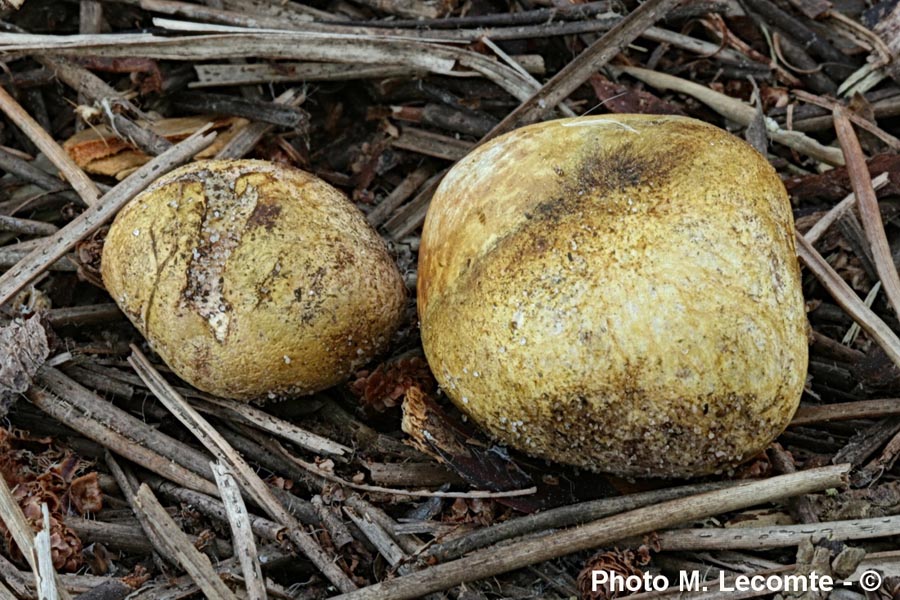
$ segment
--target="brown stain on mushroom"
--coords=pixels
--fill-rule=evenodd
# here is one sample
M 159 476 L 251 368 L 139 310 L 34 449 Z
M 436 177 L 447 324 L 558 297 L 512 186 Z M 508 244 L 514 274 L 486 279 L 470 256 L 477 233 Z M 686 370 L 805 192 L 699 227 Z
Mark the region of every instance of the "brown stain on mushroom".
M 281 207 L 276 204 L 270 203 L 260 203 L 255 208 L 247 222 L 248 227 L 263 227 L 270 233 L 277 223 L 279 215 L 281 214 Z

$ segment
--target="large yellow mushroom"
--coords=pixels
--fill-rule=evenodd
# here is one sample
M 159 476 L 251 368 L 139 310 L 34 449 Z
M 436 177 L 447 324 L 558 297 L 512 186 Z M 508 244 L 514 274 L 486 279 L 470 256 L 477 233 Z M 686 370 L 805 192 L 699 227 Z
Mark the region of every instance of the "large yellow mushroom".
M 451 169 L 432 199 L 421 241 L 418 283 L 418 303 L 424 349 L 436 377 L 455 404 L 500 441 L 536 457 L 627 476 L 685 477 L 707 474 L 739 464 L 760 452 L 785 428 L 799 403 L 807 367 L 807 325 L 793 240 L 793 220 L 786 192 L 772 166 L 746 143 L 720 129 L 689 118 L 640 115 L 613 115 L 551 121 L 519 129 L 482 145 Z
M 162 177 L 121 211 L 109 231 L 102 256 L 103 282 L 116 302 L 172 370 L 199 389 L 226 397 L 246 400 L 310 393 L 336 384 L 386 348 L 402 317 L 406 294 L 402 279 L 381 238 L 368 225 L 362 215 L 339 191 L 308 173 L 262 161 L 239 160 L 196 162 Z

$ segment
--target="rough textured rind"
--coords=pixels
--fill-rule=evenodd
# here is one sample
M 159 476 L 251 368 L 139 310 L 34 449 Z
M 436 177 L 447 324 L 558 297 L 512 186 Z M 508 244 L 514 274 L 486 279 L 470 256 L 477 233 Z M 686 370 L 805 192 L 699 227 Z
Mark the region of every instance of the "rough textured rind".
M 479 147 L 450 171 L 432 199 L 420 244 L 418 302 L 425 353 L 442 387 L 459 407 L 501 441 L 539 457 L 627 476 L 697 476 L 738 464 L 763 450 L 786 426 L 797 407 L 805 379 L 808 356 L 805 313 L 793 239 L 793 221 L 786 192 L 773 168 L 746 143 L 715 127 L 688 118 L 638 115 L 614 115 L 553 121 L 522 128 Z
M 311 393 L 339 382 L 386 347 L 402 316 L 406 292 L 400 275 L 380 238 L 341 193 L 311 174 L 262 161 L 198 161 L 164 176 L 120 211 L 106 239 L 102 259 L 102 278 L 112 297 L 165 361 L 180 376 L 201 390 L 230 398 L 247 399 Z

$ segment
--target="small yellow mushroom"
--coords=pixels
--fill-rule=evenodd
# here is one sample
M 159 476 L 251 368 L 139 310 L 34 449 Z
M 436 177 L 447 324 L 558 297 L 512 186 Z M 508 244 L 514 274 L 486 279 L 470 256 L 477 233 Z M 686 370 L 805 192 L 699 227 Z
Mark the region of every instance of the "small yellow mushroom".
M 110 294 L 163 360 L 183 379 L 202 390 L 225 397 L 247 400 L 278 396 L 307 394 L 334 385 L 386 348 L 402 318 L 406 297 L 403 281 L 381 238 L 370 228 L 359 211 L 339 191 L 309 173 L 263 161 L 198 161 L 169 173 L 128 204 L 119 214 L 107 235 L 102 257 L 102 278 Z

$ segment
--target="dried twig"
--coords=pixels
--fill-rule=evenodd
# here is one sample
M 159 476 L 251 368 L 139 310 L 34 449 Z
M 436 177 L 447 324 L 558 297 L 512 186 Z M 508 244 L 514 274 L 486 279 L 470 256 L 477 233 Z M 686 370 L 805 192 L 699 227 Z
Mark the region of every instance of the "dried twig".
M 427 163 L 413 171 L 382 200 L 367 216 L 368 222 L 374 227 L 378 227 L 383 224 L 390 214 L 398 208 L 428 180 L 434 173 L 434 167 Z
M 705 86 L 681 78 L 647 69 L 632 67 L 616 67 L 616 69 L 626 73 L 658 89 L 670 90 L 687 94 L 699 100 L 726 118 L 745 127 L 751 124 L 755 116 L 754 109 L 742 101 L 715 91 Z M 816 160 L 835 166 L 842 166 L 845 158 L 839 149 L 826 146 L 800 132 L 783 130 L 772 119 L 766 119 L 767 135 L 773 140 L 798 151 Z
M 4 582 L 0 581 L 0 600 L 17 600 L 17 597 L 13 593 L 6 585 Z
M 12 590 L 15 594 L 11 600 L 18 600 L 18 597 L 25 598 L 29 598 L 33 596 L 32 590 L 30 589 L 29 584 L 33 577 L 31 573 L 24 573 L 20 571 L 0 553 L 0 580 L 6 583 Z
M 476 41 L 482 36 L 487 35 L 496 40 L 516 40 L 581 34 L 608 30 L 623 18 L 618 15 L 612 13 L 588 20 L 527 26 L 502 27 L 486 29 L 423 30 L 401 29 L 384 29 L 359 26 L 338 26 L 315 23 L 299 24 L 287 27 L 273 22 L 274 27 L 266 29 L 255 27 L 249 30 L 276 33 L 286 33 L 292 31 L 325 34 L 336 36 L 358 35 L 405 41 L 420 41 L 434 43 L 459 43 Z M 245 31 L 249 29 L 237 26 L 207 24 L 158 18 L 153 21 L 156 26 L 174 31 L 204 32 L 211 33 Z M 184 6 L 197 6 L 192 4 L 180 3 Z
M 9 232 L 30 235 L 38 235 L 42 236 L 51 235 L 58 231 L 58 227 L 46 222 L 6 216 L 0 214 L 0 232 Z
M 226 510 L 231 529 L 235 552 L 239 560 L 244 577 L 247 596 L 250 600 L 263 600 L 267 597 L 265 585 L 248 514 L 235 479 L 226 467 L 220 463 L 211 462 L 210 464 L 218 486 L 223 504 Z
M 147 519 L 141 523 L 147 525 L 155 534 L 154 543 L 163 547 L 168 555 L 173 556 L 177 562 L 190 576 L 207 597 L 225 600 L 237 600 L 237 596 L 227 587 L 213 568 L 208 558 L 196 549 L 156 498 L 146 484 L 141 484 L 135 496 L 135 508 L 143 513 Z
M 41 507 L 43 528 L 34 537 L 34 550 L 38 567 L 36 573 L 39 600 L 59 600 L 59 593 L 56 574 L 53 564 L 53 559 L 51 547 L 50 520 L 49 510 L 46 503 L 42 503 Z
M 195 65 L 199 81 L 190 82 L 188 87 L 194 89 L 200 88 L 250 84 L 310 81 L 342 81 L 364 79 L 373 79 L 393 77 L 407 77 L 421 75 L 425 71 L 401 65 L 364 65 L 320 63 L 307 63 L 282 63 L 274 64 L 260 63 L 235 65 L 231 64 L 201 64 Z
M 222 413 L 223 409 L 225 414 L 236 420 L 245 422 L 257 428 L 287 440 L 299 447 L 314 453 L 339 457 L 349 456 L 354 452 L 350 448 L 302 428 L 293 423 L 273 416 L 260 409 L 248 404 L 226 399 L 208 396 L 194 402 L 201 411 L 207 413 Z M 203 406 L 204 402 L 213 406 Z
M 447 136 L 412 127 L 404 127 L 399 138 L 393 142 L 393 146 L 421 154 L 452 161 L 457 161 L 464 157 L 473 147 L 473 143 L 460 140 Z
M 317 542 L 295 519 L 274 496 L 257 474 L 218 432 L 169 385 L 140 351 L 132 344 L 132 355 L 128 361 L 150 389 L 181 423 L 190 430 L 217 459 L 229 465 L 234 471 L 242 487 L 273 519 L 286 527 L 290 538 L 301 550 L 337 588 L 344 592 L 352 591 L 357 587 L 342 570 L 334 564 Z
M 798 255 L 801 260 L 819 280 L 836 301 L 872 338 L 882 348 L 895 364 L 900 365 L 900 338 L 868 307 L 859 298 L 849 285 L 844 281 L 815 249 L 801 234 L 795 231 L 795 236 Z
M 856 194 L 850 193 L 824 215 L 804 234 L 804 238 L 811 244 L 815 244 L 834 222 L 838 220 L 849 210 L 856 204 Z M 872 185 L 875 190 L 882 188 L 889 182 L 889 173 L 883 173 L 872 179 Z
M 234 159 L 241 158 L 251 151 L 256 144 L 262 139 L 264 135 L 273 129 L 272 125 L 266 123 L 250 122 L 241 128 L 216 155 L 216 159 Z M 287 90 L 274 99 L 273 103 L 291 106 L 298 106 L 304 102 L 306 96 L 298 90 L 292 88 Z
M 447 171 L 446 168 L 434 175 L 423 184 L 415 197 L 409 202 L 401 207 L 384 223 L 383 228 L 388 238 L 394 241 L 399 241 L 414 231 L 424 223 L 425 218 L 430 201 L 433 195 Z
M 100 78 L 88 70 L 64 58 L 42 55 L 38 55 L 34 58 L 53 72 L 55 76 L 85 97 L 89 100 L 100 104 L 111 101 L 117 102 L 134 114 L 141 114 L 131 103 L 123 98 L 123 94 L 117 91 Z
M 344 511 L 348 516 L 352 520 L 390 565 L 394 567 L 407 559 L 404 552 L 384 529 L 374 522 L 365 514 L 361 515 L 357 514 L 355 510 L 345 506 Z
M 843 111 L 844 116 L 854 124 L 874 135 L 880 139 L 895 150 L 900 149 L 900 139 L 890 134 L 875 124 L 863 118 L 855 113 L 847 111 Z M 832 100 L 811 94 L 802 90 L 793 90 L 794 95 L 801 100 L 829 109 L 833 112 L 837 109 L 841 109 L 842 105 Z
M 521 517 L 476 530 L 453 539 L 432 546 L 425 552 L 426 556 L 443 561 L 454 559 L 480 548 L 506 540 L 547 530 L 582 524 L 615 514 L 655 504 L 706 492 L 724 489 L 737 485 L 732 482 L 715 482 L 682 486 L 584 502 L 556 508 Z
M 311 503 L 320 519 L 322 525 L 328 532 L 332 542 L 336 548 L 340 549 L 353 542 L 355 538 L 341 517 L 340 508 L 325 504 L 320 494 L 316 494 L 311 498 Z
M 0 304 L 4 303 L 88 235 L 93 232 L 114 216 L 128 201 L 147 187 L 158 177 L 188 160 L 195 154 L 213 142 L 216 133 L 207 133 L 208 128 L 203 128 L 169 150 L 147 163 L 107 193 L 97 202 L 55 234 L 48 237 L 46 243 L 29 254 L 13 267 L 0 276 Z
M 880 478 L 893 467 L 900 455 L 900 431 L 891 438 L 882 450 L 880 454 L 855 473 L 852 479 L 853 485 L 857 487 L 866 486 L 870 485 Z
M 37 382 L 58 397 L 63 398 L 76 409 L 89 416 L 102 426 L 121 435 L 166 459 L 190 470 L 208 481 L 212 481 L 214 475 L 208 465 L 209 457 L 201 451 L 169 436 L 123 410 L 74 381 L 58 370 L 45 365 L 38 373 Z
M 420 490 L 410 490 L 353 483 L 337 476 L 319 469 L 313 464 L 292 455 L 278 444 L 283 456 L 308 472 L 313 477 L 349 488 L 368 492 L 389 494 L 399 496 L 455 498 L 502 498 L 526 496 L 536 493 L 537 487 L 531 487 L 522 489 L 496 492 L 477 490 L 465 492 L 451 492 Z
M 791 422 L 791 426 L 807 425 L 837 421 L 880 418 L 894 416 L 900 416 L 900 399 L 894 398 L 870 400 L 813 406 L 800 406 Z
M 861 147 L 851 124 L 842 108 L 836 106 L 833 112 L 835 127 L 845 159 L 853 190 L 857 200 L 857 206 L 879 276 L 888 299 L 896 315 L 900 316 L 900 276 L 894 263 L 882 220 L 876 196 Z
M 83 435 L 122 456 L 176 483 L 211 495 L 217 492 L 216 485 L 166 457 L 161 455 L 106 427 L 92 417 L 83 413 L 54 395 L 33 386 L 26 394 L 30 401 L 42 411 Z
M 398 523 L 388 515 L 381 509 L 373 505 L 355 493 L 345 499 L 345 504 L 372 521 L 378 524 L 380 528 L 392 536 L 394 540 L 402 549 L 406 553 L 411 555 L 419 552 L 424 545 L 422 541 L 414 535 L 402 534 L 395 533 Z
M 72 518 L 66 520 L 66 526 L 70 529 L 84 542 L 99 542 L 111 549 L 144 555 L 154 552 L 154 546 L 150 542 L 139 523 L 106 522 L 97 520 Z M 232 546 L 225 540 L 216 538 L 215 547 L 217 555 L 230 555 L 234 552 Z M 189 536 L 191 543 L 196 545 L 201 539 L 196 536 Z
M 570 62 L 534 94 L 513 111 L 486 136 L 486 140 L 521 126 L 538 121 L 550 112 L 601 67 L 623 50 L 644 31 L 663 16 L 680 1 L 678 0 L 646 0 L 576 58 Z M 497 39 L 495 35 L 491 35 L 492 39 Z
M 0 149 L 0 169 L 13 174 L 23 180 L 34 184 L 42 188 L 48 192 L 59 192 L 68 189 L 68 184 L 38 168 L 31 163 L 5 150 Z M 77 195 L 71 194 L 71 198 L 77 198 L 81 201 Z
M 76 165 L 68 155 L 37 122 L 21 106 L 7 91 L 0 86 L 0 109 L 12 120 L 61 172 L 65 178 L 88 206 L 94 206 L 98 204 L 99 190 L 92 180 Z
M 217 498 L 187 488 L 181 487 L 157 477 L 151 477 L 146 480 L 156 492 L 180 502 L 188 503 L 205 515 L 224 523 L 229 520 L 223 503 Z M 283 542 L 286 536 L 284 526 L 254 514 L 249 514 L 250 522 L 253 533 L 261 539 L 274 542 Z
M 900 516 L 891 516 L 865 519 L 819 523 L 756 527 L 682 529 L 659 532 L 657 539 L 662 551 L 744 550 L 754 550 L 794 546 L 809 538 L 815 540 L 826 538 L 832 541 L 856 540 L 892 536 L 900 534 Z
M 39 49 L 47 54 L 80 55 L 88 49 L 92 55 L 108 57 L 127 57 L 140 56 L 148 58 L 200 61 L 255 56 L 284 59 L 361 64 L 402 64 L 440 74 L 455 76 L 459 67 L 476 71 L 492 81 L 520 100 L 525 100 L 535 92 L 533 85 L 515 70 L 477 53 L 442 45 L 416 41 L 354 34 L 314 34 L 277 31 L 256 31 L 251 33 L 226 33 L 170 38 L 144 34 L 110 34 L 86 36 L 51 36 L 12 34 L 0 34 L 0 52 L 25 53 Z
M 425 594 L 541 562 L 574 552 L 604 545 L 622 539 L 696 519 L 778 500 L 783 498 L 843 485 L 849 469 L 846 464 L 809 470 L 736 486 L 731 488 L 671 501 L 599 520 L 557 534 L 506 546 L 488 548 L 464 558 L 442 564 L 340 596 L 340 600 L 398 600 L 415 598 Z

